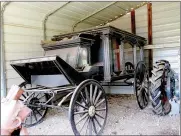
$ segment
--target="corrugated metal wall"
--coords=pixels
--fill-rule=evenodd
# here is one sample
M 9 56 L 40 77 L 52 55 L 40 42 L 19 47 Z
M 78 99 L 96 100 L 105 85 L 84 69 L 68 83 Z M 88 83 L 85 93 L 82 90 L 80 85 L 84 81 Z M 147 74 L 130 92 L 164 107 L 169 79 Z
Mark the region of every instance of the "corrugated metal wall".
M 176 72 L 177 73 L 179 72 L 178 57 L 178 53 L 180 46 L 180 3 L 178 2 L 152 2 L 152 10 L 153 38 L 153 46 L 157 48 L 158 49 L 153 49 L 153 63 L 157 60 L 164 59 L 168 60 L 171 64 L 171 66 Z M 148 38 L 148 34 L 147 13 L 147 5 L 145 5 L 135 11 L 136 21 L 136 34 L 142 36 L 146 38 Z M 124 30 L 131 31 L 131 21 L 130 14 L 127 14 L 127 15 L 123 17 L 112 22 L 111 25 L 113 25 Z M 132 62 L 132 56 L 130 53 L 126 52 L 127 59 Z M 167 46 L 169 45 L 169 48 L 160 48 L 160 46 Z M 145 56 L 148 56 L 148 52 L 149 51 L 145 50 Z M 148 58 L 146 57 L 145 59 L 148 66 Z M 175 46 L 174 47 L 170 46 L 171 45 Z
M 47 39 L 49 39 L 54 35 L 62 33 L 71 32 L 74 23 L 81 21 L 85 16 L 92 15 L 83 22 L 79 23 L 75 30 L 86 28 L 98 25 L 106 22 L 118 15 L 125 12 L 120 6 L 124 5 L 124 8 L 134 7 L 142 2 L 127 3 L 121 2 L 71 2 L 70 1 L 68 5 L 65 4 L 69 2 L 11 2 L 7 7 L 4 13 L 4 25 L 5 51 L 6 71 L 7 89 L 13 84 L 18 84 L 23 81 L 18 74 L 14 71 L 10 65 L 9 61 L 15 59 L 20 59 L 39 56 L 43 56 L 43 50 L 40 45 L 41 40 L 43 40 L 43 21 L 46 15 L 50 14 L 60 8 L 63 5 L 67 5 L 64 7 L 48 18 L 46 26 L 47 30 L 46 31 Z M 103 9 L 99 14 L 90 15 L 96 11 L 99 11 L 99 9 Z M 110 9 L 105 9 L 103 8 L 107 6 Z M 1 2 L 1 9 L 3 4 Z
M 131 32 L 131 17 L 129 12 L 128 14 L 127 14 L 120 18 L 110 23 L 110 25 L 114 26 L 115 27 L 119 28 L 126 31 Z
M 43 50 L 40 45 L 40 41 L 41 41 L 43 36 L 42 25 L 42 18 L 45 14 L 37 10 L 33 10 L 33 7 L 32 7 L 26 3 L 20 3 L 16 2 L 14 3 L 10 3 L 7 7 L 4 13 L 4 27 L 5 53 L 6 67 L 6 71 L 7 89 L 8 87 L 9 89 L 12 84 L 18 84 L 22 82 L 23 82 L 23 80 L 12 68 L 9 63 L 10 60 L 17 59 L 21 59 L 29 57 L 42 56 L 43 54 Z
M 147 7 L 146 5 L 144 6 L 139 8 L 135 10 L 136 22 L 136 34 L 143 37 L 147 38 L 147 31 L 148 33 L 147 26 Z M 129 32 L 131 32 L 131 17 L 130 13 L 129 13 L 124 16 L 110 23 L 112 25 L 123 30 L 125 30 Z M 132 49 L 125 49 L 125 58 L 125 62 L 129 62 L 128 61 L 133 63 L 133 54 Z M 148 50 L 145 50 L 144 53 L 145 60 L 148 67 Z M 141 60 L 140 59 L 139 51 L 137 51 L 137 61 Z M 131 46 L 126 45 L 126 47 L 124 48 L 130 48 Z
M 136 34 L 140 36 L 145 37 L 147 40 L 148 38 L 148 30 L 147 15 L 147 5 L 144 6 L 138 9 L 136 9 L 135 14 L 136 19 L 135 17 L 136 23 Z
M 7 89 L 13 84 L 18 84 L 23 81 L 15 71 L 11 67 L 9 64 L 10 60 L 30 57 L 43 56 L 43 50 L 40 45 L 40 42 L 43 38 L 43 32 L 42 23 L 44 18 L 46 14 L 59 7 L 64 3 L 57 2 L 53 3 L 30 2 L 11 2 L 6 9 L 4 15 L 4 19 L 5 23 L 4 28 L 5 36 L 4 34 L 5 42 L 5 49 L 6 67 L 6 71 Z M 175 46 L 180 46 L 180 2 L 153 2 L 153 45 L 166 45 L 170 44 Z M 177 54 L 179 47 L 174 48 L 170 48 L 158 49 L 153 49 L 154 61 L 164 58 L 170 61 L 173 68 L 178 72 L 178 67 L 176 59 L 174 59 Z M 141 36 L 147 38 L 147 10 L 146 6 L 143 6 L 135 11 L 136 19 L 136 33 Z M 47 35 L 49 39 L 53 35 L 58 34 L 64 31 L 58 29 L 56 24 L 60 22 L 57 17 L 66 16 L 59 13 L 51 17 L 47 22 Z M 130 14 L 128 14 L 110 23 L 112 25 L 127 31 L 131 33 L 131 21 Z M 132 60 L 132 54 L 128 55 L 128 60 Z M 86 23 L 86 27 L 90 27 Z M 61 24 L 65 22 L 62 20 Z M 85 24 L 82 23 L 81 26 Z M 76 28 L 79 29 L 79 26 Z M 65 31 L 70 30 L 66 29 Z M 147 56 L 147 53 L 144 55 Z
M 180 43 L 180 3 L 178 2 L 153 2 L 152 5 L 152 14 L 153 22 L 152 20 L 153 26 L 153 44 L 157 46 L 158 45 L 170 45 L 179 46 L 177 47 L 167 48 L 153 49 L 153 62 L 160 59 L 164 59 L 168 60 L 171 64 L 171 66 L 175 71 L 177 74 L 179 71 L 178 59 L 178 54 Z

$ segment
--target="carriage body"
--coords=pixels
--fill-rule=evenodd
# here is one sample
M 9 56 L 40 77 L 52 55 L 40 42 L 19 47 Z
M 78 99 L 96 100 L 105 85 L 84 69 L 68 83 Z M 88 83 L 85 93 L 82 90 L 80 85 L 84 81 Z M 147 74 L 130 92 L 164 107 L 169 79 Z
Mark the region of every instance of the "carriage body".
M 51 42 L 43 42 L 42 46 L 45 52 L 45 56 L 33 58 L 11 61 L 11 65 L 26 82 L 20 85 L 30 84 L 32 86 L 25 89 L 28 94 L 23 101 L 33 109 L 44 107 L 44 109 L 49 108 L 60 108 L 62 104 L 71 99 L 69 107 L 69 116 L 74 134 L 79 135 L 80 131 L 76 128 L 76 124 L 74 121 L 75 107 L 77 100 L 79 107 L 84 108 L 81 112 L 83 118 L 86 113 L 90 121 L 92 118 L 92 125 L 89 129 L 93 127 L 95 134 L 100 134 L 104 127 L 107 116 L 107 102 L 104 89 L 109 88 L 108 92 L 111 90 L 115 90 L 119 93 L 137 93 L 137 76 L 145 76 L 146 71 L 146 67 L 143 68 L 141 73 L 139 68 L 145 66 L 144 62 L 143 47 L 146 43 L 146 39 L 128 32 L 109 26 L 106 26 L 98 28 L 85 30 L 77 32 L 62 35 L 54 36 Z M 130 44 L 133 50 L 133 64 L 126 63 L 125 60 L 124 48 L 127 42 Z M 46 109 L 45 111 L 39 120 L 36 116 L 33 124 L 31 119 L 28 126 L 32 126 L 40 122 L 46 113 Z M 43 103 L 35 97 L 35 93 L 46 94 Z M 103 119 L 102 125 L 98 124 L 100 120 L 94 119 L 96 115 Z M 140 62 L 137 64 L 137 52 L 138 48 L 140 52 Z M 104 117 L 97 115 L 96 111 L 104 112 Z M 128 91 L 121 92 L 121 88 L 128 88 Z M 147 104 L 141 106 L 138 100 L 139 108 L 144 108 Z M 102 105 L 102 110 L 95 108 Z M 80 114 L 80 111 L 76 110 L 76 114 Z M 131 67 L 131 69 L 127 69 L 127 65 Z M 88 94 L 85 92 L 89 89 Z M 99 130 L 95 129 L 99 126 Z M 93 133 L 89 131 L 89 135 Z M 81 98 L 78 98 L 81 93 Z M 38 100 L 38 103 L 33 102 Z M 97 121 L 97 127 L 95 124 Z

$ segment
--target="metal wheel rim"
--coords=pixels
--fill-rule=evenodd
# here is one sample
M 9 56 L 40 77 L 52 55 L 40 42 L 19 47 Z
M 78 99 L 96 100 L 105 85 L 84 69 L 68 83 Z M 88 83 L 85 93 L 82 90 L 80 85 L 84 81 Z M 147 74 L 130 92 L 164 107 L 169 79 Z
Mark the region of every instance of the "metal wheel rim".
M 85 132 L 87 135 L 87 130 L 89 131 L 88 134 L 89 135 L 97 135 L 101 134 L 105 126 L 106 121 L 107 117 L 107 101 L 106 96 L 104 90 L 98 82 L 94 80 L 85 80 L 84 82 L 80 84 L 75 91 L 74 95 L 72 96 L 71 103 L 70 107 L 69 114 L 70 119 L 72 128 L 75 135 L 81 135 L 81 131 L 82 133 L 83 129 L 86 129 Z M 75 120 L 75 113 L 74 108 L 75 110 L 75 104 L 79 97 L 82 97 L 82 99 L 84 102 L 89 102 L 88 106 L 84 105 L 83 105 L 87 111 L 85 111 L 85 112 L 79 120 Z M 91 94 L 92 92 L 92 97 L 93 105 L 97 105 L 95 107 L 95 115 L 91 117 L 89 114 L 89 110 L 92 104 L 91 103 L 91 99 L 88 100 L 87 98 L 91 98 Z M 88 97 L 86 96 L 86 90 L 84 94 L 83 95 L 85 99 L 86 97 L 85 101 L 84 101 L 82 96 L 80 95 L 83 90 L 88 86 L 91 86 L 92 83 L 92 90 L 91 92 L 91 87 L 88 89 L 87 90 L 89 93 Z M 77 126 L 80 120 L 83 122 L 79 130 Z M 100 110 L 103 111 L 104 111 L 105 115 L 104 116 L 100 115 L 99 114 Z M 104 104 L 105 108 L 99 108 L 99 107 L 103 102 Z M 97 91 L 96 93 L 95 89 L 97 85 Z M 102 119 L 102 123 L 100 123 L 101 117 Z M 98 130 L 96 126 L 100 126 Z M 104 98 L 100 100 L 99 98 L 103 98 L 102 97 Z M 85 118 L 82 120 L 80 119 Z M 98 94 L 98 96 L 95 95 Z M 78 105 L 80 106 L 79 103 Z M 77 114 L 79 111 L 76 113 Z M 78 115 L 79 117 L 79 114 Z

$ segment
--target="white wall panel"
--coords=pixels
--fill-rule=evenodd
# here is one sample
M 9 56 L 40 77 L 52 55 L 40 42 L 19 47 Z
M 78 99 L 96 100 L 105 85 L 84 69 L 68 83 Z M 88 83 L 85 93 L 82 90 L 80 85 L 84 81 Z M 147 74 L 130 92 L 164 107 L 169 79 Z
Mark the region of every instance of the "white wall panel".
M 176 28 L 178 29 L 167 30 L 169 31 L 162 31 L 164 30 L 154 32 L 154 37 L 152 38 L 166 37 L 172 37 L 176 36 L 180 34 L 180 29 Z
M 147 18 L 148 20 L 147 13 L 147 5 L 145 5 L 135 10 L 135 14 L 136 28 L 136 34 L 145 38 L 148 40 L 148 23 Z M 148 50 L 144 50 L 144 60 L 146 64 L 147 67 L 149 67 L 148 58 Z M 139 54 L 138 55 L 139 57 Z
M 136 18 L 135 16 L 136 26 L 136 34 L 144 37 L 147 38 L 147 30 L 148 32 L 147 28 L 148 30 L 147 25 L 147 7 L 146 5 L 142 7 L 139 7 L 141 8 L 135 10 L 135 14 Z M 112 25 L 123 30 L 125 30 L 129 32 L 131 32 L 131 18 L 130 14 L 127 14 L 123 16 L 124 17 L 119 18 L 116 20 L 111 22 L 110 25 Z
M 179 6 L 179 2 L 152 2 L 152 12 L 153 14 L 156 13 L 164 11 L 172 10 L 178 8 Z
M 37 9 L 36 11 L 34 7 L 34 10 L 27 4 L 12 2 L 7 7 L 4 13 L 4 24 L 5 22 L 4 29 L 5 52 L 6 68 L 6 72 L 7 88 L 10 88 L 12 84 L 19 84 L 24 81 L 23 80 L 12 68 L 10 65 L 9 61 L 12 60 L 27 58 L 31 57 L 42 56 L 43 54 L 43 50 L 41 47 L 40 42 L 43 38 L 42 19 L 46 12 L 44 13 L 43 13 Z
M 131 32 L 131 18 L 130 14 L 125 14 L 127 15 L 120 17 L 122 18 L 118 18 L 117 20 L 111 22 L 110 25 L 114 26 L 115 27 L 119 28 L 123 30 L 125 30 L 129 32 Z
M 25 81 L 20 77 L 17 78 L 7 79 L 7 88 L 9 89 L 13 84 L 18 85 L 23 82 Z
M 167 48 L 153 49 L 153 53 L 154 59 L 153 57 L 153 62 L 160 59 L 164 59 L 169 60 L 172 66 L 172 68 L 178 72 L 178 67 L 177 62 L 179 61 L 174 59 L 177 55 L 178 50 L 179 48 L 177 47 L 171 48 L 173 44 L 174 47 L 175 45 L 180 46 L 180 3 L 178 2 L 152 2 L 152 9 L 153 37 L 153 45 L 154 47 L 161 46 L 170 45 L 170 48 Z M 146 38 L 147 40 L 148 32 L 147 11 L 147 5 L 146 5 L 142 7 L 136 10 L 135 9 L 136 29 L 136 34 Z M 111 25 L 120 28 L 124 30 L 129 30 L 129 28 L 131 32 L 131 19 L 129 14 L 126 15 L 112 22 Z M 131 61 L 132 56 L 129 52 L 129 54 L 126 54 L 125 58 Z M 147 57 L 148 53 L 145 54 L 145 59 L 149 58 Z M 147 52 L 147 51 L 148 50 L 144 51 Z
M 6 43 L 5 51 L 6 50 L 8 51 L 5 53 L 14 53 L 12 52 L 16 53 L 25 52 L 23 53 L 28 52 L 37 52 L 41 51 L 42 53 L 43 49 L 42 50 L 41 46 L 39 46 L 31 44 L 23 44 L 25 43 L 20 44 Z M 14 48 L 11 47 L 14 46 Z
M 148 34 L 146 33 L 148 33 L 147 22 L 147 7 L 146 5 L 142 7 L 139 7 L 141 8 L 135 10 L 135 16 L 136 30 L 136 34 L 143 37 L 147 39 Z M 131 18 L 130 14 L 128 14 L 110 23 L 112 25 L 123 30 L 125 30 L 129 32 L 131 32 Z M 125 62 L 132 62 L 133 64 L 133 53 L 129 51 L 125 51 Z M 148 50 L 145 50 L 144 53 L 144 57 L 145 57 L 144 59 L 147 65 L 148 65 Z M 140 59 L 139 50 L 137 53 L 137 61 L 141 60 Z
M 47 21 L 47 32 L 46 30 L 47 39 L 50 40 L 52 36 L 62 33 L 71 32 L 74 23 L 81 20 L 85 17 L 92 14 L 92 13 L 101 9 L 112 2 L 71 2 L 67 4 L 67 2 L 11 2 L 6 8 L 4 15 L 4 30 L 5 52 L 7 83 L 8 89 L 12 83 L 19 84 L 22 80 L 16 79 L 17 75 L 15 72 L 10 71 L 11 67 L 8 62 L 12 59 L 18 59 L 23 58 L 34 57 L 43 55 L 43 51 L 40 45 L 41 40 L 43 40 L 43 21 L 46 15 L 59 8 L 64 6 L 54 14 L 51 15 Z M 82 29 L 98 25 L 107 21 L 114 17 L 120 15 L 125 11 L 114 5 L 112 5 L 107 7 L 110 9 L 105 9 L 97 14 L 90 17 L 88 19 L 77 25 L 76 30 Z M 116 2 L 119 6 L 120 4 L 127 8 L 136 7 L 137 4 L 140 4 L 140 2 L 133 4 L 126 3 L 122 2 Z M 123 29 L 130 31 L 130 16 L 128 20 L 126 15 L 122 20 L 122 23 L 129 24 Z M 1 3 L 1 9 L 3 4 L 5 2 Z M 10 80 L 11 76 L 13 79 Z
M 65 2 L 48 3 L 44 2 L 13 2 L 8 5 L 4 14 L 4 21 L 5 23 L 4 28 L 5 36 L 4 34 L 5 45 L 6 75 L 8 88 L 13 84 L 18 84 L 23 81 L 16 72 L 12 68 L 9 63 L 10 60 L 15 59 L 34 57 L 38 56 L 42 56 L 44 52 L 40 44 L 41 40 L 43 40 L 43 30 L 42 23 L 44 18 L 46 14 L 56 9 L 65 3 Z M 173 68 L 177 71 L 178 69 L 177 61 L 174 59 L 177 55 L 178 47 L 172 48 L 171 49 L 171 45 L 180 45 L 180 2 L 152 2 L 153 22 L 153 41 L 154 47 L 164 45 L 170 44 L 170 48 L 158 49 L 153 49 L 154 57 L 154 61 L 161 59 L 166 59 L 170 61 Z M 87 15 L 84 13 L 92 12 L 97 10 L 103 7 L 111 2 L 98 3 L 94 2 L 80 3 L 73 2 L 65 8 L 60 10 L 48 19 L 47 24 L 47 39 L 49 39 L 53 36 L 61 33 L 68 32 L 72 31 L 72 27 L 74 23 L 80 20 Z M 114 11 L 110 9 L 95 15 L 81 23 L 77 26 L 76 30 L 93 26 L 101 23 L 101 19 L 104 22 L 114 17 L 113 14 L 119 11 L 119 8 L 113 6 L 111 7 L 116 10 Z M 136 34 L 147 38 L 148 29 L 147 24 L 147 6 L 145 5 L 135 11 L 136 21 Z M 131 19 L 130 14 L 126 14 L 126 15 L 110 23 L 112 25 L 118 28 L 131 32 Z M 128 55 L 127 59 L 131 61 L 132 53 Z M 147 59 L 147 50 L 144 57 Z M 81 7 L 78 8 L 77 9 L 76 5 Z M 119 4 L 122 5 L 123 3 Z
M 42 39 L 43 33 L 41 31 L 41 29 L 36 28 L 38 29 L 34 29 L 31 27 L 26 27 L 23 25 L 24 26 L 11 25 L 7 24 L 9 25 L 4 25 L 4 30 L 5 34 L 13 34 L 18 35 L 16 34 L 21 35 L 27 35 L 37 37 L 41 37 Z
M 145 6 L 139 8 L 135 10 L 135 14 L 136 28 L 136 34 L 143 37 L 147 39 L 148 35 L 148 30 L 147 15 L 147 5 L 143 5 Z
M 43 56 L 42 51 L 39 51 L 35 52 L 27 52 L 13 53 L 5 53 L 5 56 L 7 61 L 12 60 L 22 59 L 36 57 L 34 56 L 38 57 L 36 56 L 42 56 L 42 54 Z
M 33 41 L 33 43 L 40 44 L 40 42 L 42 39 L 42 37 L 34 36 L 30 36 L 25 34 L 25 35 L 11 34 L 5 33 L 4 37 L 5 39 L 5 43 L 7 41 L 16 42 L 21 43 L 19 42 L 24 43 L 28 43 Z
M 172 68 L 178 73 L 179 67 L 177 58 L 179 49 L 179 47 L 172 47 L 172 45 L 176 45 L 180 46 L 180 3 L 178 2 L 153 2 L 152 4 L 152 8 L 153 16 L 152 14 L 153 32 L 153 44 L 154 46 L 161 45 L 165 45 L 170 44 L 170 48 L 167 48 L 153 49 L 153 62 L 162 59 L 168 60 L 170 63 Z
M 11 70 L 7 70 L 6 79 L 10 79 L 19 78 L 20 77 L 18 73 L 13 69 L 9 69 Z
M 12 24 L 11 23 L 15 24 L 19 24 L 28 26 L 40 27 L 41 29 L 42 25 L 39 21 L 35 20 L 28 19 L 26 18 L 22 18 L 18 16 L 12 15 L 13 16 L 8 15 L 4 17 L 4 20 L 5 24 L 10 24 L 8 23 Z M 23 24 L 22 23 L 23 21 Z
M 129 48 L 129 51 L 127 50 L 126 49 L 124 53 L 125 57 L 125 62 L 129 62 L 133 63 L 133 50 L 132 52 Z M 147 66 L 148 66 L 148 50 L 144 50 L 144 60 Z M 137 62 L 141 61 L 140 55 L 140 51 L 138 49 L 137 51 Z
M 177 58 L 178 56 L 179 47 L 175 47 L 177 48 L 170 48 L 158 49 L 154 49 L 153 52 L 153 62 L 157 62 L 155 61 L 163 59 L 166 60 L 168 60 L 170 62 L 171 66 L 171 68 L 173 68 L 177 74 L 179 71 L 179 62 Z
M 10 62 L 8 61 L 7 60 L 5 65 L 6 67 L 6 71 L 10 69 L 14 69 L 10 66 Z
M 179 28 L 180 30 L 180 23 L 179 22 L 175 22 L 175 23 L 166 24 L 162 25 L 153 25 L 153 27 L 154 33 L 158 31 L 158 32 L 163 31 L 168 31 L 172 30 L 177 29 Z

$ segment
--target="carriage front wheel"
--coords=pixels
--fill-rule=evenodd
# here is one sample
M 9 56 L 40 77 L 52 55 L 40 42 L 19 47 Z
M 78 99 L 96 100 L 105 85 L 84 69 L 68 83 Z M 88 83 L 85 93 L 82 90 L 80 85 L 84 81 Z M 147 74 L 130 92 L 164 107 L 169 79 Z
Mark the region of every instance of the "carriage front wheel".
M 47 107 L 42 107 L 37 105 L 41 103 L 42 103 L 42 104 L 47 102 L 48 98 L 47 94 L 38 92 L 27 92 L 25 91 L 22 95 L 19 100 L 23 102 L 28 107 L 32 110 L 28 117 L 27 117 L 23 123 L 23 126 L 27 127 L 31 127 L 36 125 L 42 122 L 44 117 L 45 117 L 46 114 L 48 109 Z M 30 84 L 23 83 L 19 85 L 22 89 L 27 90 L 31 90 L 31 88 L 32 88 Z
M 104 90 L 102 86 L 96 81 L 92 79 L 88 79 L 79 84 L 79 85 L 75 90 L 73 94 L 70 102 L 69 113 L 69 117 L 72 129 L 75 135 L 100 135 L 102 132 L 105 126 L 107 117 L 107 111 L 108 111 L 106 95 Z

